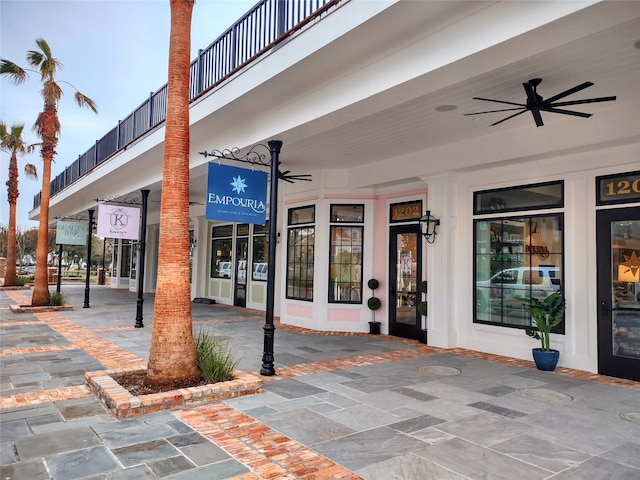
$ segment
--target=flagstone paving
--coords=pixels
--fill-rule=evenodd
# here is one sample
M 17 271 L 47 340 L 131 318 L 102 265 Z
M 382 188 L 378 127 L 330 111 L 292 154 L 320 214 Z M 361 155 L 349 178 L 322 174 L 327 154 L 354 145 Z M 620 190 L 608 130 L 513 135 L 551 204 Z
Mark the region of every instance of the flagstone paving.
M 94 396 L 83 380 L 87 372 L 146 368 L 152 321 L 152 298 L 145 301 L 145 328 L 135 329 L 136 294 L 103 287 L 91 288 L 91 307 L 83 309 L 84 286 L 64 286 L 73 311 L 12 313 L 10 304 L 29 304 L 30 290 L 0 290 L 0 476 L 3 480 L 159 478 L 225 480 L 291 479 L 407 480 L 480 478 L 561 479 L 640 478 L 640 383 L 563 368 L 551 373 L 537 371 L 531 362 L 458 349 L 445 350 L 390 336 L 311 331 L 277 324 L 275 348 L 276 376 L 260 377 L 263 312 L 218 305 L 193 305 L 193 329 L 211 329 L 240 354 L 239 370 L 260 378 L 259 393 L 156 412 L 119 418 Z

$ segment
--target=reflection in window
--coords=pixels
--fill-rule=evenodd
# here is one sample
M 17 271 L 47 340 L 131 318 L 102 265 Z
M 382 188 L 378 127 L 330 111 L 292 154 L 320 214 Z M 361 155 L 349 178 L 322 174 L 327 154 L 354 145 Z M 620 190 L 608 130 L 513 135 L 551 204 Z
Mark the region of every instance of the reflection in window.
M 264 226 L 255 225 L 254 230 L 252 252 L 252 280 L 257 281 L 267 281 L 268 263 L 268 223 Z
M 541 216 L 526 216 L 485 220 L 475 220 L 475 322 L 488 323 L 522 327 L 531 327 L 532 321 L 517 297 L 533 297 L 542 300 L 554 292 L 562 288 L 564 275 L 563 270 L 563 214 Z M 561 334 L 564 330 L 563 323 L 556 330 Z
M 121 259 L 121 263 L 120 268 L 121 266 L 120 277 L 130 277 L 131 261 L 131 245 L 130 240 L 122 240 L 121 251 L 122 256 Z
M 361 303 L 362 281 L 362 248 L 363 226 L 331 226 L 330 262 L 329 267 L 330 276 L 329 297 L 329 303 Z
M 213 227 L 212 232 L 212 246 L 211 253 L 210 278 L 231 278 L 232 256 L 231 258 L 232 248 L 232 241 L 233 225 L 227 225 L 220 227 Z
M 315 230 L 313 226 L 297 227 L 288 229 L 287 251 L 286 298 L 313 301 L 313 278 L 314 256 Z

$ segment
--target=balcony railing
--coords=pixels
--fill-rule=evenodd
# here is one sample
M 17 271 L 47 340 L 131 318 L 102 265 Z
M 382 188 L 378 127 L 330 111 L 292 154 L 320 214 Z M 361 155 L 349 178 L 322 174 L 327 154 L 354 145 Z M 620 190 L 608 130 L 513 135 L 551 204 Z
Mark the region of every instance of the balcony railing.
M 190 65 L 190 101 L 194 100 L 228 78 L 287 38 L 292 34 L 337 5 L 341 0 L 262 0 L 204 50 L 199 50 L 198 56 Z M 88 150 L 51 181 L 51 196 L 56 194 L 104 161 L 165 121 L 167 100 L 167 83 L 151 95 L 140 106 L 100 139 Z M 40 205 L 41 192 L 34 196 L 34 209 Z

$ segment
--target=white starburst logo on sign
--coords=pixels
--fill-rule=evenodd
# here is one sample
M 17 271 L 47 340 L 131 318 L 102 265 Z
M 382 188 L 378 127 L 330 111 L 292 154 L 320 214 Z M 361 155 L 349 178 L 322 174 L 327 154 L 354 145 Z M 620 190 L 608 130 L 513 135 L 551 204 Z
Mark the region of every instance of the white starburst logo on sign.
M 230 183 L 233 187 L 232 191 L 235 191 L 239 193 L 244 193 L 247 186 L 244 179 L 243 179 L 239 176 L 233 178 L 233 182 Z

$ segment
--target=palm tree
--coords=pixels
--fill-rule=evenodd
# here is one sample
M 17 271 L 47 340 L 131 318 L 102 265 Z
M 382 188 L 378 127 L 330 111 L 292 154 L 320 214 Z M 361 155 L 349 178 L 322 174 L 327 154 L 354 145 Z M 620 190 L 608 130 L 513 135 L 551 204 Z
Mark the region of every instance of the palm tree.
M 7 261 L 4 282 L 4 286 L 11 286 L 15 284 L 16 278 L 16 214 L 17 200 L 19 195 L 18 182 L 19 173 L 17 155 L 24 155 L 32 153 L 35 148 L 38 144 L 33 144 L 27 145 L 24 141 L 22 134 L 24 128 L 24 124 L 14 124 L 9 129 L 4 122 L 0 122 L 0 149 L 10 154 L 10 158 L 8 179 L 6 183 L 8 188 L 9 217 L 7 235 Z M 37 179 L 37 169 L 35 165 L 27 162 L 24 169 L 25 173 L 27 177 Z
M 194 0 L 170 0 L 171 18 L 168 75 L 168 91 L 165 133 L 162 191 L 160 210 L 160 227 L 157 280 L 154 309 L 154 319 L 147 374 L 147 383 L 160 384 L 169 381 L 187 381 L 200 378 L 192 329 L 192 319 L 189 274 L 189 151 L 190 143 L 189 120 L 190 39 L 191 31 L 191 22 Z
M 50 47 L 44 39 L 36 39 L 37 50 L 31 50 L 27 52 L 27 61 L 32 69 L 24 69 L 15 63 L 5 59 L 0 59 L 0 75 L 6 75 L 16 84 L 21 84 L 26 80 L 29 72 L 40 74 L 42 86 L 41 92 L 44 102 L 44 110 L 39 114 L 33 128 L 41 139 L 41 154 L 43 162 L 38 239 L 36 254 L 36 270 L 31 305 L 36 306 L 49 305 L 50 293 L 48 287 L 48 271 L 47 267 L 50 188 L 51 170 L 60 131 L 60 124 L 57 112 L 58 103 L 64 93 L 59 83 L 65 83 L 75 89 L 75 101 L 81 107 L 88 107 L 97 114 L 97 109 L 94 102 L 80 92 L 69 82 L 57 80 L 56 76 L 58 69 L 63 66 L 52 54 Z

